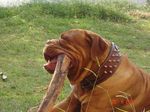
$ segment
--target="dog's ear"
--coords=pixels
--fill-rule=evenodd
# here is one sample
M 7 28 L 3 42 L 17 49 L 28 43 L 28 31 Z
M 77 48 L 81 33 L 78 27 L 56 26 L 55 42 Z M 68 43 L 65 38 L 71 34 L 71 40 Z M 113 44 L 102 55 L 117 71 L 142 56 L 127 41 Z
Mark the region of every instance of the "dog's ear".
M 107 41 L 102 38 L 97 34 L 93 32 L 89 31 L 85 31 L 86 33 L 86 35 L 88 39 L 88 43 L 90 44 L 91 50 L 91 58 L 94 60 L 97 58 L 101 57 L 107 48 L 108 47 L 108 43 L 106 42 Z

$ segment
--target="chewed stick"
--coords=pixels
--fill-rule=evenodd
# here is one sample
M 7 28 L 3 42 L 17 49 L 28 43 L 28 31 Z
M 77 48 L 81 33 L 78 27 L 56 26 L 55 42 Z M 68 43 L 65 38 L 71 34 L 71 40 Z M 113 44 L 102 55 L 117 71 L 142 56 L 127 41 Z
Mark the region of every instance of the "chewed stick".
M 65 77 L 66 77 L 68 73 L 68 69 L 70 64 L 70 59 L 65 55 L 59 55 L 57 61 L 56 67 L 54 73 L 54 74 L 50 83 L 48 87 L 48 90 L 44 98 L 39 107 L 37 112 L 50 112 L 52 109 L 58 96 L 61 91 L 62 87 L 63 88 Z

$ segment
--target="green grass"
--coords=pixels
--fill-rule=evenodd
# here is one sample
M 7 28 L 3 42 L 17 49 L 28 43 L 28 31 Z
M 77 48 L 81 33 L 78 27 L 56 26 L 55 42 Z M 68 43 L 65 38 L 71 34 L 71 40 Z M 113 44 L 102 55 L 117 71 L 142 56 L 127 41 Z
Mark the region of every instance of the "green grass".
M 102 18 L 97 15 L 96 16 L 92 15 L 98 12 L 89 12 L 87 16 L 87 14 L 83 14 L 87 7 L 83 5 L 83 9 L 78 7 L 77 11 L 82 9 L 81 16 L 74 17 L 73 11 L 68 13 L 65 6 L 57 4 L 53 7 L 52 5 L 48 4 L 32 4 L 14 8 L 0 8 L 0 71 L 4 72 L 8 76 L 8 80 L 4 83 L 0 78 L 0 112 L 25 112 L 28 108 L 39 104 L 45 92 L 43 89 L 49 82 L 51 77 L 42 67 L 45 62 L 43 58 L 42 51 L 45 42 L 49 39 L 55 38 L 59 38 L 61 32 L 74 28 L 79 28 L 91 30 L 98 33 L 102 36 L 118 44 L 121 49 L 122 53 L 128 54 L 129 58 L 140 67 L 144 68 L 146 71 L 150 71 L 149 67 L 150 65 L 150 27 L 150 19 L 140 19 L 136 20 L 134 17 L 130 17 L 126 12 L 124 20 L 120 19 L 120 15 L 124 18 L 124 10 L 118 11 L 120 4 L 117 9 L 113 9 L 112 13 L 110 9 L 104 8 L 104 13 L 108 13 L 108 15 L 103 15 Z M 67 80 L 62 94 L 60 95 L 59 100 L 65 98 L 67 94 L 69 94 L 70 89 Z M 64 9 L 60 10 L 58 6 L 62 6 Z M 128 17 L 132 19 L 128 22 Z M 50 8 L 54 9 L 52 13 Z M 113 21 L 112 14 L 115 18 Z M 137 9 L 143 10 L 141 7 Z M 64 10 L 67 12 L 62 12 Z M 103 14 L 102 12 L 99 14 Z

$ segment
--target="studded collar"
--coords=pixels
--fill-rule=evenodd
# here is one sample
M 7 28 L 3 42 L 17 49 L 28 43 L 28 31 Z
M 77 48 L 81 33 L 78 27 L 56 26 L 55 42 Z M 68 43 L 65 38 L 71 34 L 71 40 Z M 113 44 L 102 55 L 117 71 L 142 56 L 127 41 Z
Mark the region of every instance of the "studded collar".
M 112 41 L 111 48 L 107 57 L 103 63 L 101 64 L 99 69 L 96 75 L 98 76 L 96 76 L 92 74 L 86 77 L 80 82 L 81 86 L 81 88 L 85 90 L 89 90 L 91 89 L 98 84 L 103 82 L 113 75 L 117 69 L 120 64 L 121 58 L 120 52 L 118 47 L 119 46 L 115 45 Z

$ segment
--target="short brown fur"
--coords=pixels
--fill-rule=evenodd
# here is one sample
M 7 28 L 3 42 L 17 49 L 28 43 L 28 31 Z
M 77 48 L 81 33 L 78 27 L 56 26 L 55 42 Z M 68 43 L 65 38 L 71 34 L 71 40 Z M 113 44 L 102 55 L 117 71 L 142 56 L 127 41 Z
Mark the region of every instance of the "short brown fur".
M 120 65 L 117 70 L 110 78 L 103 82 L 99 84 L 91 90 L 85 90 L 81 89 L 80 83 L 87 75 L 91 75 L 91 73 L 83 68 L 87 68 L 91 70 L 96 73 L 99 67 L 96 61 L 97 56 L 100 64 L 105 60 L 110 50 L 111 42 L 101 37 L 97 34 L 90 31 L 79 29 L 74 29 L 65 32 L 61 34 L 61 39 L 53 41 L 49 41 L 46 45 L 43 52 L 50 55 L 54 55 L 63 53 L 67 55 L 71 60 L 72 65 L 69 70 L 68 78 L 73 87 L 71 94 L 63 101 L 55 106 L 51 112 L 61 112 L 60 109 L 64 110 L 66 112 L 119 112 L 118 108 L 119 109 L 125 110 L 128 112 L 141 112 L 145 109 L 150 109 L 150 75 L 139 68 L 129 61 L 128 57 L 122 54 Z M 133 100 L 132 104 L 122 105 L 119 104 L 114 107 L 111 101 L 116 99 L 116 95 L 121 95 L 126 92 Z

